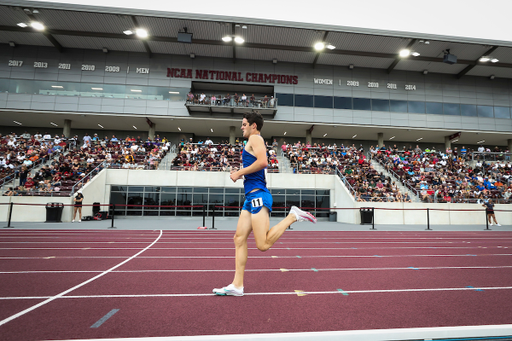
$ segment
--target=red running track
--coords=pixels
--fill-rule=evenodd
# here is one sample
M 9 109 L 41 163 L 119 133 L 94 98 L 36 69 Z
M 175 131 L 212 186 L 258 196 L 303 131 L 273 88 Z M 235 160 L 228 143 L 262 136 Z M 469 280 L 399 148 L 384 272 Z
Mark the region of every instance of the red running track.
M 355 330 L 508 324 L 512 319 L 510 300 L 512 292 L 512 233 L 486 231 L 478 232 L 380 232 L 309 232 L 287 231 L 270 251 L 263 253 L 255 249 L 254 240 L 250 240 L 244 297 L 218 297 L 211 294 L 212 288 L 225 286 L 232 280 L 234 265 L 233 231 L 164 231 L 160 236 L 160 231 L 46 231 L 15 230 L 0 232 L 0 340 L 74 339 L 267 333 Z M 112 311 L 112 315 L 96 328 L 90 328 Z

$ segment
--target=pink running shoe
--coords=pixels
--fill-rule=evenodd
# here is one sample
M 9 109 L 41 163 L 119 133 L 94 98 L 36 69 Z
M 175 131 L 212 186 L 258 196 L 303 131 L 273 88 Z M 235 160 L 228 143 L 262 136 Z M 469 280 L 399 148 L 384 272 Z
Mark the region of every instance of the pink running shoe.
M 297 207 L 296 206 L 292 206 L 289 212 L 295 214 L 297 221 L 297 222 L 308 221 L 316 224 L 317 220 L 311 213 L 301 210 Z

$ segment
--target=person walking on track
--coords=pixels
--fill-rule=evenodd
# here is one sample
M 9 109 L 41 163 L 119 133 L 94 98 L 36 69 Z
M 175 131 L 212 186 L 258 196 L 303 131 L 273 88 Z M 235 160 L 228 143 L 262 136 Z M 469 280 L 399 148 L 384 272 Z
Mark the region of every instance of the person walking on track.
M 267 157 L 265 141 L 260 133 L 263 125 L 263 118 L 259 112 L 245 113 L 242 123 L 243 138 L 247 138 L 247 142 L 242 151 L 242 160 L 243 168 L 231 171 L 230 177 L 233 182 L 243 178 L 244 182 L 245 201 L 238 222 L 234 238 L 236 266 L 233 282 L 226 287 L 213 289 L 214 294 L 222 296 L 243 296 L 244 292 L 243 278 L 248 255 L 247 238 L 253 230 L 257 248 L 261 251 L 266 251 L 274 244 L 292 223 L 306 221 L 316 223 L 316 218 L 311 214 L 301 210 L 297 206 L 292 206 L 289 215 L 269 230 L 269 214 L 272 210 L 273 198 L 266 186 L 265 171 L 267 164 Z
M 486 213 L 489 225 L 491 226 L 493 225 L 492 221 L 493 219 L 496 226 L 501 226 L 497 221 L 495 216 L 494 209 L 494 204 L 491 199 L 490 199 L 481 206 L 486 207 Z

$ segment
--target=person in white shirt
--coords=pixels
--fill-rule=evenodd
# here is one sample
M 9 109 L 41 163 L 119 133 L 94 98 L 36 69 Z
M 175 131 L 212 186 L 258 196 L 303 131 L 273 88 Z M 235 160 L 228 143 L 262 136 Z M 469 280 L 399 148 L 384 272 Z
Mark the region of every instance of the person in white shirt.
M 50 140 L 52 138 L 50 134 L 46 132 L 44 136 L 43 137 L 44 140 Z
M 206 145 L 210 145 L 213 144 L 213 141 L 208 137 L 206 141 L 205 142 Z
M 206 96 L 203 92 L 200 96 L 199 101 L 201 104 L 204 104 L 204 99 L 205 101 Z
M 134 143 L 133 142 L 131 147 L 130 147 L 133 152 L 138 152 L 136 151 L 140 148 Z
M 42 138 L 42 134 L 38 133 L 40 132 L 35 132 L 37 133 L 34 135 L 34 138 L 38 141 L 40 141 Z

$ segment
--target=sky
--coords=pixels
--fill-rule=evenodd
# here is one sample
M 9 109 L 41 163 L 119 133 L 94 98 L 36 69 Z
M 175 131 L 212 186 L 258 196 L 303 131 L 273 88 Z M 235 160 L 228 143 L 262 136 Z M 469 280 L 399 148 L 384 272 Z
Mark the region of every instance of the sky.
M 350 1 L 336 0 L 313 0 L 309 1 L 269 0 L 220 2 L 201 0 L 183 1 L 141 0 L 110 0 L 106 2 L 102 0 L 38 0 L 42 2 L 77 4 L 89 6 L 102 6 L 149 10 L 153 11 L 207 14 L 235 17 L 265 19 L 372 29 L 429 34 L 454 37 L 473 38 L 496 41 L 512 42 L 512 29 L 507 25 L 510 21 L 509 16 L 512 11 L 512 0 L 495 0 L 489 3 L 473 0 L 354 0 Z

